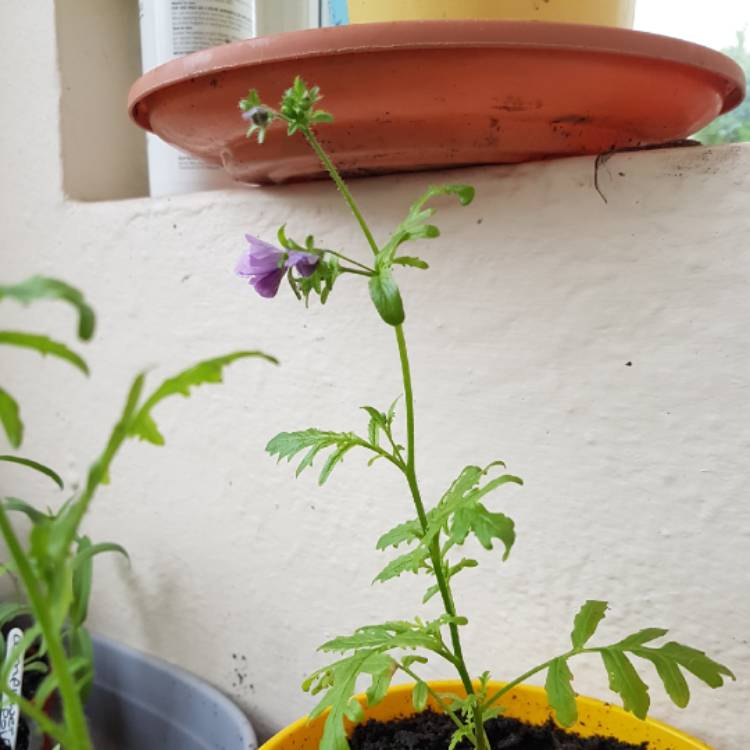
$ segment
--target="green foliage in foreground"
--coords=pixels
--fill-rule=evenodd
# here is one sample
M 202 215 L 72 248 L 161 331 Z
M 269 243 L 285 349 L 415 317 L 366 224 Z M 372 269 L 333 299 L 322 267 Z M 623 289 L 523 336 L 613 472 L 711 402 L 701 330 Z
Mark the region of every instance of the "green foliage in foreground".
M 97 459 L 92 463 L 83 487 L 69 496 L 56 511 L 38 509 L 34 504 L 14 497 L 0 497 L 0 532 L 10 556 L 1 573 L 12 575 L 20 584 L 26 599 L 22 602 L 0 604 L 0 627 L 19 617 L 31 618 L 23 639 L 6 654 L 5 667 L 0 673 L 0 690 L 4 700 L 18 704 L 22 712 L 66 750 L 92 750 L 83 705 L 93 680 L 92 643 L 85 626 L 93 580 L 93 560 L 99 554 L 111 552 L 127 556 L 125 548 L 113 542 L 95 543 L 79 529 L 99 488 L 108 482 L 113 461 L 126 441 L 137 438 L 161 446 L 165 442 L 152 413 L 161 402 L 176 395 L 188 396 L 194 387 L 222 382 L 223 369 L 240 359 L 259 358 L 275 364 L 275 359 L 257 351 L 241 351 L 199 362 L 167 379 L 147 396 L 145 374 L 136 376 L 129 389 L 120 416 Z M 95 314 L 78 290 L 56 279 L 35 277 L 17 285 L 0 287 L 0 299 L 14 299 L 26 304 L 40 300 L 62 300 L 74 306 L 79 316 L 78 335 L 83 342 L 91 338 L 95 327 Z M 0 331 L 0 344 L 30 349 L 57 357 L 87 374 L 89 370 L 83 358 L 65 345 L 38 334 Z M 28 652 L 25 668 L 46 673 L 32 701 L 23 699 L 7 689 L 7 678 L 14 661 Z M 12 448 L 19 448 L 24 437 L 18 402 L 5 391 L 0 389 L 0 420 Z M 65 491 L 64 481 L 57 471 L 34 459 L 13 454 L 0 455 L 0 462 L 38 473 Z M 56 691 L 62 700 L 62 721 L 50 717 L 44 710 L 49 696 Z M 13 513 L 25 516 L 31 528 L 23 541 L 11 521 Z

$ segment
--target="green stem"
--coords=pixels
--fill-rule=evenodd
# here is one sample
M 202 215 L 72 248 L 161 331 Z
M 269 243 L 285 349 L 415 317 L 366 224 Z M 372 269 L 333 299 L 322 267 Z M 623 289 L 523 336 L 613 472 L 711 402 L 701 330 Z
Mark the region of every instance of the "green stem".
M 428 520 L 419 488 L 416 473 L 414 401 L 410 367 L 406 342 L 402 326 L 398 325 L 395 329 L 402 371 L 406 409 L 407 439 L 407 451 L 406 476 L 422 530 L 426 533 L 428 526 Z M 429 545 L 431 562 L 446 613 L 451 617 L 456 617 L 456 609 L 448 581 L 444 573 L 440 551 L 439 539 L 436 535 Z M 475 691 L 464 659 L 458 626 L 452 621 L 449 627 L 456 667 L 467 695 L 472 695 Z M 481 707 L 477 705 L 474 711 L 476 734 L 476 750 L 483 750 L 488 746 L 483 728 Z
M 406 344 L 402 326 L 398 325 L 395 329 L 401 363 L 405 394 L 407 418 L 407 460 L 405 465 L 401 462 L 423 532 L 427 532 L 428 522 L 416 475 L 415 458 L 414 404 L 410 369 Z M 337 169 L 309 127 L 299 127 L 301 131 L 338 188 L 358 222 L 367 241 L 374 255 L 379 256 L 379 248 L 365 219 L 352 195 Z M 445 610 L 450 617 L 456 617 L 456 610 L 449 584 L 442 566 L 438 536 L 430 544 L 430 556 Z M 467 696 L 475 693 L 464 659 L 458 626 L 452 622 L 449 626 L 453 651 L 453 661 L 458 671 Z M 486 750 L 488 745 L 482 722 L 482 706 L 476 705 L 474 711 L 476 734 L 474 743 L 477 750 Z M 398 451 L 397 461 L 401 458 Z
M 400 447 L 395 441 L 393 437 L 390 429 L 386 431 L 387 437 L 392 448 L 394 457 L 400 462 L 401 470 L 405 473 L 406 468 L 403 459 Z
M 375 273 L 375 270 L 353 259 L 348 257 L 337 251 L 327 250 L 324 251 L 339 258 L 347 262 L 354 264 L 368 273 L 367 275 L 371 275 Z
M 85 488 L 78 499 L 69 507 L 70 518 L 65 525 L 65 531 L 62 537 L 62 542 L 57 550 L 59 554 L 68 550 L 74 542 L 81 522 L 85 515 L 100 485 L 107 480 L 110 467 L 116 455 L 128 436 L 128 430 L 129 422 L 123 417 L 112 430 L 106 448 L 95 465 L 96 471 L 93 466 L 89 471 Z M 142 408 L 142 413 L 147 413 L 153 402 L 155 394 L 151 395 Z
M 93 750 L 81 700 L 73 678 L 69 670 L 67 659 L 59 632 L 55 629 L 45 601 L 32 568 L 11 525 L 5 510 L 0 505 L 0 531 L 26 590 L 34 616 L 43 636 L 52 669 L 57 678 L 59 692 L 62 700 L 65 723 L 70 735 L 66 738 L 74 741 L 65 743 L 69 750 Z M 48 729 L 54 728 L 53 724 Z
M 331 177 L 344 198 L 359 224 L 374 255 L 378 256 L 379 248 L 364 217 L 352 195 L 337 169 L 319 142 L 312 129 L 305 127 L 300 129 L 310 145 Z
M 547 669 L 558 659 L 567 659 L 573 656 L 584 653 L 594 653 L 599 649 L 574 649 L 558 657 L 553 658 L 542 664 L 532 669 L 508 683 L 501 688 L 483 703 L 482 708 L 488 708 L 510 691 L 533 676 Z
M 398 458 L 379 447 L 367 441 L 357 438 L 356 443 L 362 447 L 366 448 L 392 463 L 400 470 L 403 472 L 405 468 Z
M 363 271 L 357 269 L 343 268 L 340 267 L 340 271 L 343 273 L 347 273 L 359 275 L 367 277 L 372 277 L 373 275 L 372 273 Z
M 413 679 L 418 683 L 424 683 L 429 694 L 440 707 L 446 715 L 448 715 L 458 729 L 463 729 L 464 725 L 455 713 L 441 697 L 437 692 L 433 690 L 429 683 L 425 682 L 409 668 L 398 662 L 398 668 Z M 474 738 L 472 734 L 469 739 L 473 742 Z

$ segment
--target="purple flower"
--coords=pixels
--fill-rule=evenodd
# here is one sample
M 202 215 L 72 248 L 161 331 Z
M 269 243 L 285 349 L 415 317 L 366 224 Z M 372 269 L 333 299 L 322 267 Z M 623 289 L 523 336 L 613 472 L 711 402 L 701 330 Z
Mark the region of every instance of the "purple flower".
M 308 277 L 313 274 L 320 258 L 316 255 L 295 251 L 290 252 L 286 263 L 287 267 L 295 267 L 299 274 L 304 277 Z
M 238 262 L 235 270 L 238 276 L 249 278 L 249 282 L 262 297 L 271 298 L 277 294 L 281 282 L 288 268 L 296 268 L 300 275 L 307 277 L 312 275 L 319 260 L 316 255 L 295 251 L 288 253 L 249 234 L 245 235 L 249 246 Z

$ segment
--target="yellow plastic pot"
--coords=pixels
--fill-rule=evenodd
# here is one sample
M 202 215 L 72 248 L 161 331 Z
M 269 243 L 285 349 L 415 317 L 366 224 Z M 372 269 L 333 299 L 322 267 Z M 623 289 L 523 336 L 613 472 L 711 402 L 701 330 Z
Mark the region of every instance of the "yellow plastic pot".
M 712 750 L 707 745 L 679 731 L 652 719 L 642 721 L 618 707 L 588 698 L 578 698 L 579 722 L 569 730 L 584 736 L 599 735 L 612 736 L 622 741 L 634 744 L 649 743 L 649 750 Z M 506 694 L 501 701 L 506 710 L 505 715 L 537 725 L 545 724 L 552 717 L 543 688 L 528 686 L 519 686 Z M 325 716 L 309 721 L 303 718 L 292 724 L 266 742 L 260 750 L 318 750 Z M 366 718 L 386 721 L 415 713 L 411 701 L 411 685 L 401 685 L 390 689 L 384 701 L 375 707 L 367 708 L 364 696 L 358 698 L 365 709 Z M 443 681 L 430 683 L 436 692 L 445 692 L 465 694 L 459 681 Z M 490 693 L 502 687 L 502 683 L 491 683 Z M 438 707 L 430 700 L 429 706 L 438 712 Z
M 348 0 L 351 23 L 363 23 L 389 21 L 457 19 L 529 20 L 602 25 L 632 28 L 633 24 L 636 0 L 548 0 L 544 3 L 537 0 Z

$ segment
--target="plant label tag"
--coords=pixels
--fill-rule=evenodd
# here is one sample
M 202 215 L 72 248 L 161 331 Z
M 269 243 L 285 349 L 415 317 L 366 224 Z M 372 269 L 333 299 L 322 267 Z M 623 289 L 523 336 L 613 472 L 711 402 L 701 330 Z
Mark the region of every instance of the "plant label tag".
M 20 712 L 19 707 L 11 702 L 9 698 L 3 696 L 0 706 L 0 738 L 8 744 L 11 750 L 15 750 L 16 744 Z M 7 680 L 7 687 L 17 695 L 21 695 L 25 653 L 20 653 L 9 672 Z M 3 668 L 7 669 L 13 652 L 24 637 L 24 632 L 19 628 L 12 628 L 8 634 L 6 644 L 6 654 Z

